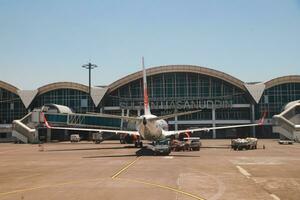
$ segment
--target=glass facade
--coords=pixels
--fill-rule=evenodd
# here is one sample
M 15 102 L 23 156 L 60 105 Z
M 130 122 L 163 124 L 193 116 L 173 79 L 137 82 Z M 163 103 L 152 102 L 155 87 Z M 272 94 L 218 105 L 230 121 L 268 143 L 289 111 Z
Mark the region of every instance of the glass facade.
M 12 123 L 13 120 L 22 118 L 27 112 L 21 100 L 18 95 L 15 94 L 2 88 L 0 88 L 0 124 L 5 124 Z
M 211 111 L 206 110 L 208 104 L 212 101 L 217 101 L 220 107 L 217 111 L 216 119 L 250 119 L 249 108 L 243 109 L 226 109 L 226 106 L 230 108 L 232 104 L 249 104 L 249 99 L 245 91 L 227 82 L 220 79 L 196 73 L 182 72 L 173 72 L 171 73 L 163 73 L 147 77 L 148 91 L 149 99 L 153 114 L 160 115 L 174 113 L 175 108 L 178 111 L 197 109 L 198 108 L 203 109 L 203 111 L 192 115 L 180 116 L 178 120 L 211 120 L 212 118 Z M 116 89 L 106 96 L 104 102 L 104 106 L 117 106 L 124 107 L 124 109 L 138 110 L 143 108 L 143 83 L 142 78 L 140 78 Z
M 33 109 L 33 108 L 40 107 L 46 104 L 55 104 L 64 105 L 69 107 L 74 110 L 72 111 L 79 113 L 93 112 L 97 111 L 92 100 L 89 96 L 89 94 L 78 90 L 70 89 L 57 89 L 45 93 L 36 97 L 32 103 L 30 107 Z
M 267 112 L 267 118 L 272 118 L 272 116 L 280 113 L 285 105 L 290 102 L 292 101 L 299 100 L 300 98 L 300 83 L 284 83 L 286 84 L 282 84 L 274 86 L 265 90 L 259 103 L 256 107 L 256 119 L 260 118 L 264 112 Z
M 231 98 L 235 104 L 241 104 L 248 103 L 247 99 L 245 96 L 245 92 L 238 88 L 222 80 L 215 78 L 199 74 L 191 73 L 165 73 L 157 75 L 147 77 L 148 91 L 149 98 L 156 99 L 179 98 L 183 97 L 188 98 L 207 99 L 216 98 L 223 99 L 227 98 Z M 119 98 L 141 99 L 143 94 L 142 89 L 142 79 L 137 80 L 123 86 L 112 92 L 110 95 Z M 117 101 L 111 101 L 110 105 L 116 105 Z
M 227 75 L 219 74 L 217 79 L 214 75 L 215 71 L 210 75 L 201 74 L 202 71 L 194 71 L 184 72 L 181 68 L 180 72 L 169 71 L 162 69 L 162 73 L 147 76 L 148 89 L 148 93 L 150 104 L 152 114 L 159 116 L 192 110 L 201 109 L 201 112 L 178 117 L 178 124 L 174 119 L 169 119 L 171 130 L 176 128 L 183 129 L 193 127 L 203 127 L 212 126 L 213 123 L 217 126 L 241 123 L 250 123 L 254 115 L 255 119 L 259 120 L 265 111 L 267 114 L 266 119 L 271 119 L 273 115 L 280 113 L 285 105 L 290 102 L 300 99 L 300 82 L 297 76 L 288 83 L 281 83 L 272 87 L 270 83 L 276 83 L 278 80 L 267 82 L 268 88 L 264 92 L 258 104 L 256 103 L 253 115 L 251 105 L 255 103 L 251 96 L 242 83 Z M 46 104 L 56 104 L 68 106 L 76 113 L 99 112 L 102 110 L 106 113 L 118 115 L 127 115 L 132 116 L 143 115 L 143 81 L 141 76 L 140 78 L 127 83 L 125 85 L 117 86 L 107 92 L 100 103 L 96 108 L 92 99 L 85 90 L 86 86 L 75 87 L 59 84 L 58 88 L 52 90 L 38 95 L 33 100 L 28 109 L 25 108 L 19 96 L 14 93 L 4 89 L 6 85 L 0 88 L 0 124 L 6 124 L 11 123 L 15 119 L 19 119 L 26 115 L 28 111 Z M 220 130 L 216 131 L 217 138 L 237 136 L 251 136 L 252 128 L 233 130 Z M 266 137 L 277 137 L 272 132 L 271 120 L 265 120 L 268 125 L 261 127 L 255 127 L 256 135 L 261 138 Z M 107 121 L 103 120 L 103 123 L 112 126 L 118 126 L 122 121 L 111 120 Z M 86 118 L 86 121 L 94 125 L 101 123 L 92 119 Z M 238 84 L 231 84 L 227 78 Z M 283 77 L 281 80 L 289 80 Z M 51 86 L 47 89 L 56 87 Z M 213 118 L 216 119 L 212 124 Z M 212 109 L 216 109 L 214 113 Z

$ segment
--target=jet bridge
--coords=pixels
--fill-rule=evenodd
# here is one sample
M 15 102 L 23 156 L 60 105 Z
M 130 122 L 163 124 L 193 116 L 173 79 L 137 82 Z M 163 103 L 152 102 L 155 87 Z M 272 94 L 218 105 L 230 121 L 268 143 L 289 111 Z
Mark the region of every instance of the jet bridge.
M 107 128 L 120 129 L 121 125 L 121 119 L 105 118 L 100 116 L 96 114 L 89 114 L 69 113 L 68 114 L 62 113 L 55 113 L 57 114 L 51 113 L 44 113 L 45 117 L 46 117 L 47 121 L 56 126 L 62 126 L 83 127 L 91 127 L 89 128 L 95 127 L 100 128 L 98 127 Z M 44 119 L 42 118 L 41 117 L 40 122 L 40 123 L 44 123 Z
M 39 109 L 35 109 L 20 120 L 14 120 L 13 124 L 13 128 L 12 135 L 19 141 L 26 143 L 34 143 L 39 142 L 39 129 L 44 129 L 45 127 L 44 120 L 44 116 L 50 124 L 54 126 L 75 127 L 98 128 L 116 129 L 117 130 L 123 127 L 123 122 L 121 119 L 113 118 L 105 118 L 100 116 L 96 114 L 81 114 L 72 112 L 68 107 L 52 104 L 50 105 L 46 105 Z M 51 136 L 51 131 L 46 131 L 48 140 L 50 140 Z
M 285 106 L 284 111 L 277 115 L 273 116 L 274 123 L 273 128 L 273 132 L 276 132 L 289 139 L 298 142 L 300 142 L 300 100 L 292 102 L 291 102 Z

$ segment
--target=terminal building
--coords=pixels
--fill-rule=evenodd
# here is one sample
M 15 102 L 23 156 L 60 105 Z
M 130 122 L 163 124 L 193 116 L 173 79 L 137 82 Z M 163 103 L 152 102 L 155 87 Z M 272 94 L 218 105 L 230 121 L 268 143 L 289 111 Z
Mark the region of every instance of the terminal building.
M 251 123 L 257 122 L 265 112 L 267 117 L 263 126 L 256 127 L 221 130 L 214 131 L 210 133 L 199 133 L 201 138 L 230 138 L 252 136 L 260 138 L 277 138 L 278 134 L 272 132 L 272 116 L 281 112 L 283 107 L 289 102 L 300 99 L 300 76 L 296 75 L 279 77 L 263 82 L 246 83 L 239 79 L 223 72 L 199 66 L 185 65 L 167 65 L 147 69 L 148 92 L 152 114 L 159 116 L 177 112 L 201 109 L 201 112 L 189 115 L 176 117 L 168 120 L 170 130 L 186 129 L 200 127 L 222 126 L 227 125 Z M 57 104 L 67 106 L 77 113 L 96 112 L 127 116 L 138 116 L 143 114 L 143 91 L 142 70 L 124 77 L 104 87 L 92 87 L 89 95 L 89 87 L 78 83 L 64 82 L 53 83 L 33 90 L 23 90 L 0 80 L 0 141 L 5 141 L 11 139 L 12 120 L 19 119 L 35 108 L 41 107 L 46 104 Z M 126 122 L 121 122 L 119 129 L 126 129 Z

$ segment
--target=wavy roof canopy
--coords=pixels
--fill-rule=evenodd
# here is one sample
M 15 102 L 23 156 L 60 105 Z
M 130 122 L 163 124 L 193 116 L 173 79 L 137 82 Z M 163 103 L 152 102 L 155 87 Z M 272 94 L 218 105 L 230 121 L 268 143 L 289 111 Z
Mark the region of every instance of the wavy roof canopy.
M 220 79 L 232 84 L 233 85 L 245 91 L 244 82 L 234 77 L 222 72 L 215 70 L 203 67 L 191 65 L 168 65 L 166 66 L 162 66 L 150 68 L 148 68 L 146 72 L 148 77 L 149 76 L 150 76 L 163 73 L 180 72 L 185 72 L 196 73 L 206 75 Z M 109 90 L 112 91 L 128 83 L 136 80 L 142 78 L 143 74 L 142 75 L 142 71 L 138 71 L 138 72 L 131 74 L 120 79 L 116 81 L 109 85 Z
M 147 76 L 151 76 L 164 73 L 180 72 L 189 73 L 194 73 L 208 76 L 216 78 L 222 80 L 235 86 L 239 88 L 244 91 L 248 91 L 254 98 L 257 91 L 257 89 L 253 88 L 254 92 L 249 91 L 249 84 L 246 84 L 242 81 L 232 76 L 222 72 L 215 70 L 199 66 L 191 65 L 168 65 L 164 66 L 160 66 L 147 69 Z M 24 98 L 22 99 L 22 95 L 20 96 L 22 92 L 27 94 L 28 92 L 32 92 L 32 99 L 35 98 L 35 95 L 41 95 L 50 91 L 61 89 L 72 89 L 80 91 L 87 93 L 89 92 L 89 87 L 85 85 L 77 83 L 71 82 L 58 82 L 45 85 L 37 89 L 37 92 L 35 93 L 36 90 L 28 91 L 23 91 L 12 85 L 3 81 L 0 81 L 0 88 L 2 88 L 21 97 L 22 100 L 24 104 Z M 275 86 L 287 83 L 300 83 L 300 75 L 291 75 L 278 77 L 260 84 L 265 84 L 265 90 Z M 143 76 L 142 71 L 138 71 L 138 72 L 130 74 L 112 83 L 108 87 L 110 92 L 133 81 L 140 79 Z M 99 88 L 95 88 L 90 91 L 92 92 L 91 96 L 95 104 L 97 107 L 107 90 L 107 88 L 97 89 Z M 98 98 L 100 94 L 101 98 Z
M 265 82 L 266 88 L 267 89 L 268 89 L 277 85 L 279 85 L 287 83 L 300 83 L 300 75 L 290 75 L 288 76 L 284 76 L 272 79 L 272 80 Z
M 85 85 L 77 83 L 71 82 L 56 82 L 58 83 L 54 83 L 43 86 L 38 89 L 38 95 L 41 95 L 47 93 L 47 92 L 59 89 L 71 89 L 81 91 L 85 93 L 89 93 L 89 87 Z M 92 87 L 91 90 L 91 97 L 96 107 L 97 106 L 98 106 L 101 101 L 107 90 L 107 88 L 96 88 Z
M 83 92 L 88 93 L 89 89 L 88 86 L 83 85 L 78 83 L 70 82 L 56 82 L 58 83 L 54 83 L 43 86 L 39 88 L 38 89 L 38 95 L 40 95 L 48 92 L 53 90 L 62 89 L 71 89 L 78 90 Z
M 0 81 L 0 88 L 2 88 L 8 91 L 17 95 L 18 95 L 17 92 L 19 89 L 16 87 L 10 84 L 3 81 Z

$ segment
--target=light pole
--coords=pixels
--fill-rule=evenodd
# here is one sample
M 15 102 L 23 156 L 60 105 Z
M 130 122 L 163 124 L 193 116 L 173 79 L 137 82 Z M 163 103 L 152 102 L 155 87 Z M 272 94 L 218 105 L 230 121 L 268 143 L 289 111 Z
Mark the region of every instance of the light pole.
M 98 66 L 89 62 L 89 63 L 82 66 L 84 68 L 89 70 L 89 94 L 91 98 L 91 70 L 98 67 Z

